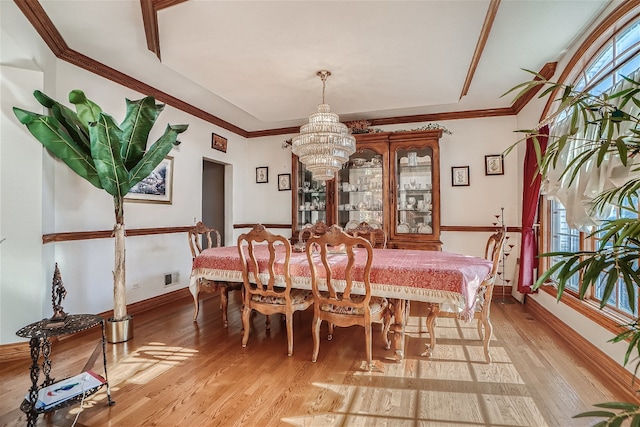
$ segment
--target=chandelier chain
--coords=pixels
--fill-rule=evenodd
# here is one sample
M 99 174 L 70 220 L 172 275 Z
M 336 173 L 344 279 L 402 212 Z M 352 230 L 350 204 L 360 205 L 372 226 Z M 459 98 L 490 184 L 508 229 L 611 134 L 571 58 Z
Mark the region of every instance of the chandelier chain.
M 326 82 L 327 78 L 331 75 L 331 72 L 327 70 L 321 70 L 317 72 L 317 74 L 321 79 L 323 84 L 322 95 L 322 104 L 325 104 L 325 92 Z

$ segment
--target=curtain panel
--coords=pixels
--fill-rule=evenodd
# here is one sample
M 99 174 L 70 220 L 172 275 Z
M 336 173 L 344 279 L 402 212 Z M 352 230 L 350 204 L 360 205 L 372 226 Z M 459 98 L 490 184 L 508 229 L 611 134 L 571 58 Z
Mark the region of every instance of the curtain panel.
M 538 267 L 536 235 L 533 228 L 537 213 L 540 195 L 541 176 L 539 172 L 535 146 L 536 140 L 540 147 L 541 154 L 544 154 L 547 146 L 549 130 L 549 126 L 544 126 L 535 137 L 531 136 L 526 139 L 526 148 L 523 171 L 523 190 L 520 259 L 518 278 L 518 292 L 528 294 L 532 292 L 531 288 L 534 283 L 534 269 Z
M 611 213 L 611 207 L 601 212 L 594 212 L 593 207 L 593 201 L 597 195 L 609 189 L 620 186 L 629 180 L 640 175 L 636 169 L 638 165 L 631 162 L 625 167 L 617 155 L 607 154 L 601 166 L 597 168 L 595 157 L 583 164 L 571 184 L 571 173 L 562 173 L 568 168 L 571 161 L 579 154 L 591 148 L 588 143 L 597 139 L 597 126 L 584 126 L 584 119 L 579 117 L 579 127 L 585 129 L 584 133 L 579 134 L 569 143 L 559 155 L 556 167 L 550 170 L 541 184 L 541 192 L 546 198 L 560 202 L 566 211 L 566 221 L 570 228 L 588 232 Z M 550 127 L 549 134 L 552 143 L 561 135 L 568 133 L 572 119 L 572 112 L 568 112 Z M 611 94 L 633 86 L 628 81 L 623 80 L 605 92 Z M 628 114 L 637 115 L 640 109 L 637 105 L 630 103 L 625 107 Z M 625 122 L 620 126 L 619 135 L 629 134 L 631 122 Z M 629 77 L 637 82 L 640 77 L 640 68 Z M 618 98 L 610 101 L 618 106 L 622 99 Z

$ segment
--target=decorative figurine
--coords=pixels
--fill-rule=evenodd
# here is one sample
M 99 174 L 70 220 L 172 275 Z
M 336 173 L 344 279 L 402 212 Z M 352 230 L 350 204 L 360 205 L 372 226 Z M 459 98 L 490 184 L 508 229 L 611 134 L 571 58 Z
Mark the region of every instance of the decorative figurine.
M 62 280 L 60 271 L 56 262 L 53 278 L 52 285 L 52 304 L 54 315 L 48 320 L 53 321 L 63 321 L 67 318 L 67 313 L 65 313 L 61 304 L 62 300 L 66 297 L 67 293 Z

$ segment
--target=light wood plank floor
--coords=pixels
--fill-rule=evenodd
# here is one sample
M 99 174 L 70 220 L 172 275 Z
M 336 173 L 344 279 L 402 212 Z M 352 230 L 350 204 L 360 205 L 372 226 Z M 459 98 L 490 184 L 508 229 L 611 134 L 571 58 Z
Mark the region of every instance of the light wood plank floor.
M 296 314 L 293 357 L 286 356 L 286 330 L 277 318 L 272 319 L 271 332 L 265 331 L 263 315 L 254 316 L 248 348 L 241 348 L 241 328 L 238 293 L 234 292 L 229 306 L 229 329 L 222 328 L 218 296 L 203 300 L 198 322 L 192 322 L 193 305 L 190 298 L 135 317 L 135 338 L 127 343 L 107 346 L 109 375 L 115 407 L 107 407 L 105 393 L 101 392 L 87 399 L 82 410 L 76 406 L 39 417 L 37 426 L 70 426 L 78 413 L 77 426 L 439 426 L 456 427 L 491 426 L 576 426 L 593 424 L 591 419 L 571 419 L 572 415 L 591 409 L 593 403 L 624 399 L 607 388 L 606 381 L 583 365 L 583 355 L 574 353 L 542 322 L 537 321 L 519 304 L 505 305 L 494 303 L 492 313 L 494 336 L 492 343 L 493 364 L 486 365 L 475 325 L 444 318 L 438 324 L 438 345 L 431 360 L 421 356 L 428 341 L 422 304 L 413 303 L 407 329 L 406 358 L 402 363 L 393 363 L 377 332 L 374 339 L 375 371 L 364 372 L 363 328 L 337 328 L 333 341 L 322 340 L 318 363 L 311 363 L 312 343 L 310 329 L 312 310 Z M 29 360 L 0 363 L 0 424 L 4 426 L 24 426 L 27 417 L 18 408 L 29 386 Z M 79 372 L 99 341 L 97 330 L 77 338 L 63 340 L 52 347 L 53 377 L 62 378 Z M 100 356 L 93 369 L 102 373 Z

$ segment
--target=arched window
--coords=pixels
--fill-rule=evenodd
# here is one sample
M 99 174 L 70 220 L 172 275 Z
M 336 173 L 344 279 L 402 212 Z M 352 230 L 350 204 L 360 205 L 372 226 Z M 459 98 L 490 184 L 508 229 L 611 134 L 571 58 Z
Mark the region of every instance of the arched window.
M 590 171 L 581 171 L 582 175 L 577 183 L 565 187 L 558 176 L 558 181 L 547 183 L 547 188 L 541 190 L 551 198 L 543 204 L 542 227 L 547 232 L 543 235 L 541 252 L 576 252 L 580 250 L 589 250 L 596 247 L 599 235 L 590 236 L 590 227 L 597 222 L 591 221 L 584 206 L 588 201 Z M 640 79 L 640 18 L 636 15 L 633 19 L 610 36 L 596 49 L 592 49 L 593 53 L 590 58 L 582 58 L 583 67 L 576 67 L 564 81 L 573 84 L 577 90 L 583 90 L 597 95 L 619 91 L 626 83 L 622 76 L 629 76 L 636 80 Z M 638 314 L 638 299 L 633 310 L 629 302 L 629 295 L 620 281 L 619 286 L 607 300 L 607 312 L 621 317 L 636 318 Z M 587 296 L 586 304 L 599 305 L 603 297 L 602 286 L 598 283 Z M 571 112 L 563 112 L 556 119 L 550 130 L 552 135 L 571 121 Z M 616 208 L 604 214 L 604 218 L 613 219 L 629 215 L 628 211 Z M 579 278 L 575 275 L 565 289 L 566 293 L 577 295 Z M 541 269 L 548 269 L 558 260 L 554 258 L 546 258 L 541 264 Z M 635 207 L 639 206 L 636 199 Z

